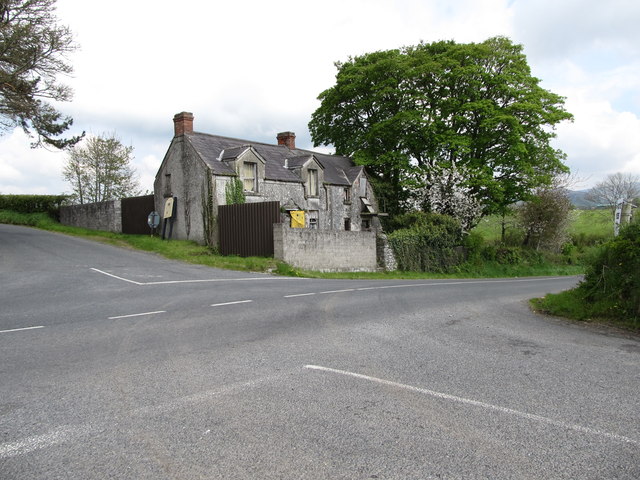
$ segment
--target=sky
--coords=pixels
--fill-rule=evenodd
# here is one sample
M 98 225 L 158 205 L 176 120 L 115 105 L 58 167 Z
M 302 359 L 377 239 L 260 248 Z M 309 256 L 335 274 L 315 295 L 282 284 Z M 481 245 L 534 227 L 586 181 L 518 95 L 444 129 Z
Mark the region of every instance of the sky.
M 335 84 L 335 62 L 369 52 L 434 41 L 479 42 L 500 34 L 523 46 L 533 75 L 541 80 L 541 87 L 566 97 L 565 108 L 575 116 L 574 121 L 559 124 L 553 145 L 568 154 L 566 162 L 578 180 L 573 189 L 587 189 L 614 172 L 640 173 L 640 4 L 639 0 L 356 0 L 292 1 L 236 0 L 232 2 L 213 0 L 111 0 L 105 3 L 82 0 L 57 0 L 57 18 L 73 30 L 79 49 L 68 57 L 75 73 L 60 80 L 75 90 L 73 101 L 57 104 L 60 111 L 75 118 L 69 135 L 85 131 L 90 135 L 115 134 L 123 144 L 133 146 L 133 163 L 143 192 L 151 192 L 155 175 L 173 136 L 173 115 L 182 111 L 193 112 L 195 131 L 276 144 L 277 132 L 294 131 L 298 148 L 313 149 L 307 125 L 318 104 L 317 95 Z M 0 132 L 0 194 L 69 194 L 71 188 L 61 177 L 66 158 L 65 152 L 29 148 L 30 141 L 20 129 Z

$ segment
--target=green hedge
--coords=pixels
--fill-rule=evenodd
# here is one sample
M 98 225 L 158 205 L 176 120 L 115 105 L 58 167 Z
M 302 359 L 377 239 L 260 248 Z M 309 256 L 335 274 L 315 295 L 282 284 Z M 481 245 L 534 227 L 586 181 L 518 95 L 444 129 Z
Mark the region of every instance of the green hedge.
M 46 213 L 55 218 L 59 218 L 59 213 L 60 207 L 69 197 L 65 195 L 0 195 L 0 210 L 7 210 L 25 214 L 34 213 Z
M 618 236 L 601 246 L 599 250 L 589 265 L 584 279 L 579 288 L 586 301 L 592 305 L 595 315 L 640 320 L 640 224 L 632 223 L 621 230 Z
M 401 215 L 395 218 L 396 225 L 407 225 L 407 228 L 399 228 L 389 234 L 388 239 L 390 245 L 394 252 L 399 269 L 405 271 L 440 272 L 446 272 L 464 261 L 464 253 L 461 247 L 462 241 L 462 230 L 459 222 L 448 216 L 431 213 L 414 212 L 410 214 Z

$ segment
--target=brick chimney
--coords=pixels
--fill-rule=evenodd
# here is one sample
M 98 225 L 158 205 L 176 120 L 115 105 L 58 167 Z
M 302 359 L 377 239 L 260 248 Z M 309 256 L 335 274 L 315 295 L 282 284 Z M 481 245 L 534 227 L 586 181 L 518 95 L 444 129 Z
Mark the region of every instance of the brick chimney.
M 182 112 L 175 115 L 173 119 L 174 123 L 174 135 L 179 136 L 185 134 L 193 134 L 193 121 L 194 117 L 192 113 L 188 112 Z
M 284 145 L 291 150 L 295 149 L 295 133 L 290 131 L 286 132 L 282 132 L 277 134 L 278 145 Z

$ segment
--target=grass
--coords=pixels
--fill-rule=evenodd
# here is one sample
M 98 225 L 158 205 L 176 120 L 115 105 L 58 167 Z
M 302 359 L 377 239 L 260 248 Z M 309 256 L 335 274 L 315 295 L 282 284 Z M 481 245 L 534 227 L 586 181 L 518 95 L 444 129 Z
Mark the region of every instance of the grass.
M 474 278 L 577 275 L 583 272 L 579 265 L 562 265 L 551 262 L 540 262 L 532 265 L 526 264 L 508 265 L 488 261 L 478 264 L 467 264 L 460 266 L 454 273 L 406 272 L 402 271 L 386 272 L 323 272 L 298 270 L 285 263 L 272 258 L 255 257 L 222 256 L 209 248 L 190 241 L 176 240 L 166 241 L 156 237 L 141 235 L 130 235 L 99 231 L 61 225 L 45 214 L 22 214 L 0 210 L 0 223 L 5 223 L 31 226 L 42 229 L 89 239 L 118 246 L 156 253 L 170 259 L 212 267 L 242 271 L 267 272 L 285 276 L 301 276 L 313 278 L 342 279 L 378 279 L 382 280 L 403 279 Z
M 590 302 L 586 301 L 580 287 L 555 294 L 548 294 L 542 298 L 532 299 L 530 302 L 534 310 L 538 312 L 552 315 L 572 320 L 609 326 L 640 335 L 640 319 L 627 319 L 615 314 L 615 309 L 609 302 Z
M 42 229 L 99 241 L 117 246 L 136 249 L 158 254 L 167 258 L 211 267 L 243 271 L 270 272 L 285 276 L 302 276 L 314 278 L 353 279 L 412 279 L 481 277 L 479 278 L 560 275 L 569 275 L 581 273 L 579 267 L 573 266 L 541 265 L 535 266 L 487 264 L 480 266 L 470 266 L 461 269 L 455 273 L 443 274 L 416 272 L 354 272 L 332 273 L 299 270 L 272 258 L 227 256 L 218 255 L 210 248 L 188 241 L 176 240 L 166 241 L 155 237 L 140 235 L 130 235 L 99 231 L 61 225 L 45 214 L 23 214 L 0 210 L 0 223 L 5 223 L 31 226 Z
M 100 231 L 62 225 L 51 218 L 46 214 L 23 214 L 6 211 L 0 211 L 0 223 L 30 226 L 46 230 L 102 242 L 116 246 L 135 249 L 155 253 L 170 259 L 212 267 L 242 271 L 263 272 L 271 272 L 295 276 L 298 272 L 287 265 L 272 258 L 260 257 L 251 257 L 225 256 L 219 255 L 209 248 L 191 241 L 177 240 L 163 240 L 157 237 L 142 235 L 131 235 Z
M 575 209 L 571 211 L 570 223 L 568 233 L 572 238 L 582 242 L 591 244 L 608 240 L 613 237 L 613 216 L 610 210 L 606 209 L 592 210 L 583 210 Z M 483 218 L 480 222 L 473 230 L 483 236 L 486 242 L 499 242 L 501 239 L 501 233 L 502 217 L 498 215 L 494 215 Z M 505 222 L 507 235 L 515 229 L 517 219 L 513 216 L 507 216 Z
M 451 273 L 416 272 L 404 271 L 380 272 L 322 272 L 304 271 L 300 272 L 303 276 L 313 278 L 342 279 L 436 279 L 475 278 L 493 278 L 543 276 L 561 276 L 578 275 L 583 273 L 583 267 L 579 265 L 565 265 L 548 263 L 544 262 L 537 265 L 507 265 L 489 261 L 485 261 L 481 264 L 464 264 L 458 267 L 456 271 Z
M 569 232 L 572 235 L 586 235 L 599 236 L 605 239 L 613 238 L 613 214 L 609 209 L 587 210 L 580 210 L 576 209 L 571 211 L 571 216 Z

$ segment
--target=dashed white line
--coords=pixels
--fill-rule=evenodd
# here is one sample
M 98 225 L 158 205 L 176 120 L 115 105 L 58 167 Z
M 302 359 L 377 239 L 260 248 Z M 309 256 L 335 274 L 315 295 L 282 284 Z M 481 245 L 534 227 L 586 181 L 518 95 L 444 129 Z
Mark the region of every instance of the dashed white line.
M 306 369 L 316 370 L 360 379 L 380 384 L 427 395 L 441 399 L 473 406 L 495 411 L 551 425 L 562 428 L 576 431 L 636 445 L 640 445 L 640 441 L 624 436 L 574 424 L 537 415 L 519 411 L 483 402 L 456 396 L 423 388 L 413 386 L 357 373 L 315 365 L 304 365 Z
M 210 305 L 211 307 L 215 307 L 222 306 L 239 304 L 250 303 L 254 301 L 252 300 L 241 300 L 243 301 L 238 301 L 219 303 Z
M 318 293 L 320 294 L 329 294 L 347 292 L 351 292 L 357 290 L 353 288 L 349 289 L 344 289 L 338 290 L 324 291 Z
M 44 328 L 44 326 L 33 326 L 31 327 L 27 327 L 10 329 L 6 330 L 0 330 L 0 333 L 5 333 L 21 331 L 39 329 Z
M 116 319 L 129 318 L 134 317 L 152 315 L 162 313 L 166 313 L 166 311 L 155 311 L 151 312 L 146 312 L 142 313 L 132 314 L 117 316 L 108 317 L 109 320 Z
M 294 294 L 289 295 L 285 295 L 284 298 L 290 298 L 299 297 L 316 295 L 316 293 L 312 293 Z

